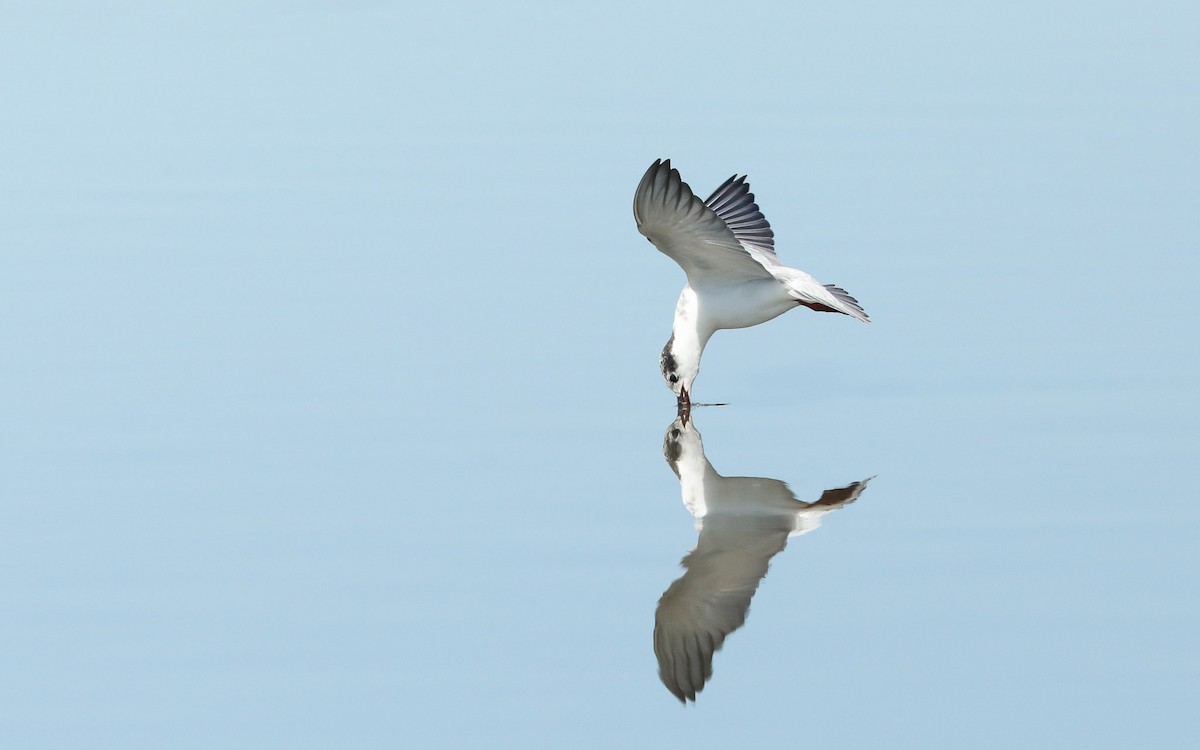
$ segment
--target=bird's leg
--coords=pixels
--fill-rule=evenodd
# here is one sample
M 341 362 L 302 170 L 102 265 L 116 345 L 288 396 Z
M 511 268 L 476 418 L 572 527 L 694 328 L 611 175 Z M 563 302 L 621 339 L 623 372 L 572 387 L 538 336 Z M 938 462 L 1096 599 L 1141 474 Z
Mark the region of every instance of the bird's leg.
M 691 404 L 689 395 L 685 388 L 681 387 L 680 393 L 677 399 L 677 414 L 681 419 L 683 424 L 686 425 L 690 419 Z

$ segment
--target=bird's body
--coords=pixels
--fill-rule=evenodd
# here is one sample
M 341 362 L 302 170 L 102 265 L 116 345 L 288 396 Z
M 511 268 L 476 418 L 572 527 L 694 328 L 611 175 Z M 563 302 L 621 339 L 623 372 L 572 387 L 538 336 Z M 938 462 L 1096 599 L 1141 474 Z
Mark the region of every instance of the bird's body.
M 744 177 L 731 177 L 704 202 L 697 198 L 668 161 L 655 161 L 640 182 L 634 198 L 634 212 L 639 231 L 683 268 L 689 280 L 678 300 L 671 338 L 664 348 L 661 363 L 664 377 L 677 395 L 682 409 L 687 403 L 705 345 L 716 330 L 755 326 L 801 305 L 823 312 L 839 312 L 869 323 L 869 319 L 855 299 L 837 286 L 822 285 L 808 273 L 782 265 L 775 253 L 773 232 L 754 200 Z

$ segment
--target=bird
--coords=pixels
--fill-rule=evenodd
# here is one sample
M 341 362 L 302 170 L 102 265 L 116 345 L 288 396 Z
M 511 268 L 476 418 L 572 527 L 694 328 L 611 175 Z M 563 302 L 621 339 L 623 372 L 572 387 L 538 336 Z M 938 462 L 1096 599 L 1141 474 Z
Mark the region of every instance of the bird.
M 688 278 L 677 302 L 671 336 L 664 347 L 659 361 L 664 379 L 676 396 L 680 415 L 690 415 L 690 396 L 705 345 L 716 331 L 759 325 L 801 305 L 819 312 L 837 312 L 867 323 L 871 320 L 855 298 L 838 286 L 823 284 L 804 271 L 782 265 L 775 252 L 773 231 L 756 202 L 745 176 L 734 175 L 719 186 L 707 200 L 701 201 L 668 160 L 658 159 L 649 167 L 635 191 L 633 209 L 638 231 L 660 251 L 680 265 Z
M 784 481 L 762 477 L 721 476 L 706 458 L 701 437 L 694 424 L 677 417 L 664 436 L 664 457 L 680 480 L 684 505 L 695 518 L 698 535 L 697 545 L 680 563 L 687 571 L 666 589 L 656 607 L 653 643 L 662 683 L 680 702 L 693 701 L 711 677 L 714 653 L 721 648 L 727 636 L 745 623 L 751 600 L 768 571 L 769 561 L 784 549 L 790 538 L 813 531 L 820 526 L 822 517 L 857 500 L 873 477 L 834 489 L 826 489 L 814 503 L 798 500 Z

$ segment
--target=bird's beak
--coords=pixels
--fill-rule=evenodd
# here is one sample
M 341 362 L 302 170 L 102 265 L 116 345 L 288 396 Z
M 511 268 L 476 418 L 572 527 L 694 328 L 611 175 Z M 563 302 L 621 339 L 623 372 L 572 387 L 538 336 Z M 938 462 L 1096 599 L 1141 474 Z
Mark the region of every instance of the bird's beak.
M 686 426 L 690 418 L 690 411 L 691 405 L 689 395 L 684 387 L 681 387 L 681 391 L 677 399 L 677 412 L 682 421 L 682 424 Z

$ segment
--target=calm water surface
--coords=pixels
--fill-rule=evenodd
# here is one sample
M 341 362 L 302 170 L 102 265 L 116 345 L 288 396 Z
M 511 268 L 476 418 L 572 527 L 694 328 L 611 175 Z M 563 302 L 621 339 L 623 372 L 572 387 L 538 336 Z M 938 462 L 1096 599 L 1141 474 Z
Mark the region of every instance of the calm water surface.
M 1197 181 L 1194 12 L 1182 7 L 1056 15 L 1039 6 L 972 15 L 936 4 L 901 15 L 766 8 L 756 18 L 646 11 L 501 12 L 266 4 L 193 13 L 27 11 L 0 31 L 7 134 L 0 144 L 0 442 L 4 543 L 0 549 L 0 742 L 6 747 L 712 747 L 802 744 L 817 747 L 1180 747 L 1197 734 L 1200 519 L 1190 478 L 1198 441 L 1195 274 Z M 748 172 L 785 260 L 852 291 L 876 323 L 802 312 L 712 339 L 695 397 L 728 403 L 679 426 L 656 366 L 683 274 L 636 234 L 629 206 L 638 177 L 658 157 L 671 157 L 701 194 L 736 171 Z M 760 40 L 757 54 L 687 76 L 663 52 L 664 35 L 678 39 L 679 59 L 708 59 L 733 36 Z M 655 626 L 674 689 L 698 688 L 688 661 L 728 632 L 705 688 L 683 707 L 660 678 Z M 712 105 L 714 90 L 764 104 L 753 115 Z

